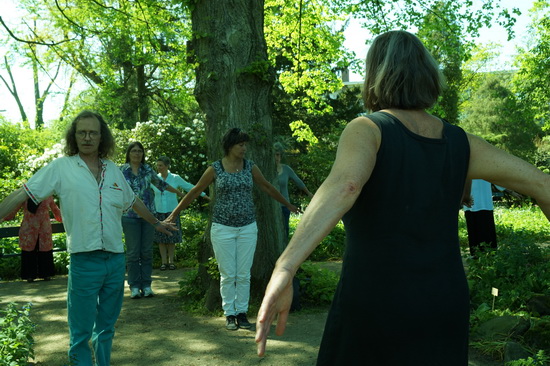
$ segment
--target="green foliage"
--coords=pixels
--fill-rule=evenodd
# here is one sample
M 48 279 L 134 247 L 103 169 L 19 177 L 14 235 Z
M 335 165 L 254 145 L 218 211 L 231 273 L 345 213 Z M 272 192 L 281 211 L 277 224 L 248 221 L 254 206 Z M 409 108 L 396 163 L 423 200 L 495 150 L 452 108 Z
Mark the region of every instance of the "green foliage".
M 342 222 L 340 221 L 336 226 L 321 242 L 309 257 L 309 260 L 314 261 L 325 261 L 338 260 L 342 259 L 345 248 L 345 230 Z M 291 215 L 290 220 L 290 235 L 292 236 L 299 221 L 299 216 L 295 215 Z
M 550 362 L 550 357 L 547 356 L 543 350 L 539 350 L 536 355 L 533 356 L 535 357 L 529 357 L 526 359 L 517 360 L 506 363 L 506 366 L 547 366 Z
M 334 27 L 335 22 L 342 22 L 346 15 L 331 7 L 329 3 L 323 0 L 316 0 L 301 3 L 299 7 L 295 2 L 283 0 L 266 0 L 265 5 L 265 36 L 268 48 L 269 59 L 278 76 L 277 86 L 285 93 L 291 96 L 292 108 L 302 109 L 313 115 L 319 116 L 333 111 L 325 96 L 341 88 L 342 82 L 335 73 L 335 69 L 343 69 L 355 64 L 354 55 L 346 51 L 343 46 L 344 40 L 343 27 Z
M 531 15 L 532 23 L 529 29 L 531 41 L 529 45 L 525 49 L 521 49 L 516 61 L 519 68 L 513 79 L 514 87 L 514 93 L 516 93 L 524 105 L 528 106 L 532 119 L 543 125 L 547 131 L 550 127 L 550 113 L 548 107 L 548 101 L 550 98 L 550 90 L 548 87 L 550 80 L 550 76 L 548 72 L 550 65 L 550 2 L 546 1 L 535 1 Z
M 255 61 L 246 67 L 238 71 L 238 74 L 248 74 L 256 76 L 259 80 L 266 81 L 270 81 L 270 76 L 269 71 L 270 65 L 269 61 L 261 60 L 259 61 Z
M 178 291 L 178 295 L 183 298 L 185 302 L 195 302 L 199 301 L 204 298 L 204 293 L 199 283 L 200 279 L 198 275 L 198 270 L 195 268 L 184 273 L 182 280 L 178 282 L 180 286 L 180 290 Z
M 317 305 L 326 305 L 330 304 L 336 289 L 339 277 L 335 272 L 328 269 L 321 268 L 318 264 L 306 261 L 301 266 L 296 276 L 300 281 L 301 301 Z
M 183 212 L 183 215 L 181 219 L 181 226 L 182 228 L 183 240 L 181 244 L 176 245 L 176 257 L 179 261 L 183 260 L 192 265 L 187 265 L 191 267 L 197 264 L 198 253 L 199 247 L 204 241 L 205 230 L 207 225 L 208 216 L 206 212 L 188 209 Z
M 27 304 L 20 311 L 15 303 L 8 303 L 6 308 L 0 311 L 0 366 L 8 366 L 27 365 L 29 358 L 34 358 L 34 349 L 33 351 L 34 340 L 32 335 L 35 331 L 35 324 L 29 319 L 31 304 Z
M 219 280 L 220 279 L 220 275 L 217 261 L 215 257 L 210 257 L 207 262 L 206 264 L 207 268 L 207 272 L 209 276 L 213 279 Z
M 133 127 L 134 121 L 147 121 L 153 116 L 170 114 L 176 116 L 184 114 L 188 105 L 193 104 L 191 88 L 193 77 L 192 68 L 185 60 L 187 40 L 191 39 L 191 26 L 187 8 L 178 2 L 170 1 L 142 0 L 138 3 L 126 0 L 118 1 L 115 6 L 107 6 L 95 1 L 81 0 L 60 4 L 25 0 L 20 4 L 28 13 L 26 18 L 35 20 L 41 43 L 50 44 L 50 51 L 94 86 L 80 95 L 74 104 L 78 109 L 92 105 L 120 127 Z M 22 29 L 15 29 L 15 33 L 21 37 Z
M 54 144 L 55 134 L 48 130 L 43 130 L 39 131 L 5 122 L 0 122 L 0 197 L 4 197 L 20 186 L 25 181 L 36 171 L 36 168 L 28 158 L 42 155 L 43 151 Z
M 440 65 L 447 84 L 447 88 L 443 92 L 438 102 L 432 109 L 432 113 L 452 123 L 458 123 L 458 118 L 459 96 L 463 81 L 463 77 L 461 65 L 465 60 L 469 59 L 470 55 L 469 49 L 472 46 L 464 42 L 461 38 L 461 25 L 454 9 L 457 5 L 454 1 L 441 1 L 434 4 L 431 10 L 426 16 L 418 32 L 418 36 Z
M 497 250 L 487 250 L 479 255 L 477 259 L 468 259 L 468 280 L 470 288 L 472 306 L 477 307 L 484 303 L 492 303 L 493 299 L 491 293 L 493 287 L 499 289 L 499 295 L 496 299 L 495 308 L 516 311 L 525 310 L 527 301 L 535 294 L 550 294 L 548 287 L 550 280 L 550 274 L 547 270 L 550 253 L 550 249 L 542 247 L 530 241 L 531 237 L 527 231 L 521 231 L 510 233 L 504 237 L 498 235 L 499 243 Z
M 524 105 L 510 89 L 510 73 L 487 73 L 478 89 L 469 92 L 469 102 L 464 104 L 461 126 L 468 132 L 478 135 L 498 147 L 529 161 L 533 161 L 536 153 L 535 140 L 542 137 L 542 130 L 534 121 L 528 107 Z
M 313 133 L 310 127 L 301 120 L 298 120 L 291 123 L 290 127 L 293 132 L 293 136 L 296 137 L 297 142 L 307 142 L 313 145 L 318 143 L 318 139 Z

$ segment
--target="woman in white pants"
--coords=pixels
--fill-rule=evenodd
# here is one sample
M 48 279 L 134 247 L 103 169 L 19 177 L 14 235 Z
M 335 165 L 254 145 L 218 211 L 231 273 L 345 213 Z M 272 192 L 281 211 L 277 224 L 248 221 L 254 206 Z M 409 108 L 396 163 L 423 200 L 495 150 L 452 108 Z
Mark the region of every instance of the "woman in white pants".
M 199 181 L 179 203 L 167 220 L 172 223 L 180 212 L 184 209 L 203 191 L 211 184 L 215 182 L 215 196 L 212 220 L 211 239 L 220 274 L 220 291 L 222 299 L 222 306 L 226 320 L 226 330 L 236 330 L 240 328 L 251 328 L 247 316 L 250 288 L 250 273 L 257 241 L 257 230 L 254 205 L 252 195 L 253 184 L 255 183 L 265 192 L 284 205 L 292 212 L 298 212 L 298 208 L 287 201 L 272 184 L 266 180 L 260 170 L 253 162 L 244 158 L 247 148 L 247 143 L 250 139 L 248 134 L 237 128 L 232 128 L 223 136 L 222 144 L 225 156 L 207 168 Z

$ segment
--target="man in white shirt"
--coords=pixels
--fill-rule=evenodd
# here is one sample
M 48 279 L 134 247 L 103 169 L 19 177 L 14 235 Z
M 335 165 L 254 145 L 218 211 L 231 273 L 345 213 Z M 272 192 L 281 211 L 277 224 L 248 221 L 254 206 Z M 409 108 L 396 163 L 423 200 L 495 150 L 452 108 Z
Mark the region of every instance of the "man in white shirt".
M 70 262 L 67 299 L 70 340 L 69 358 L 72 365 L 92 365 L 92 352 L 87 341 L 92 340 L 96 365 L 109 366 L 115 323 L 120 313 L 124 290 L 125 261 L 121 221 L 122 212 L 132 208 L 159 231 L 166 233 L 174 229 L 173 225 L 160 222 L 147 209 L 141 200 L 136 197 L 117 166 L 107 158 L 114 152 L 114 139 L 104 119 L 97 112 L 83 111 L 72 122 L 66 134 L 65 157 L 58 158 L 40 170 L 23 185 L 0 203 L 0 217 L 4 217 L 29 197 L 37 204 L 52 194 L 59 196 L 62 215 L 67 237 L 67 249 L 70 254 Z

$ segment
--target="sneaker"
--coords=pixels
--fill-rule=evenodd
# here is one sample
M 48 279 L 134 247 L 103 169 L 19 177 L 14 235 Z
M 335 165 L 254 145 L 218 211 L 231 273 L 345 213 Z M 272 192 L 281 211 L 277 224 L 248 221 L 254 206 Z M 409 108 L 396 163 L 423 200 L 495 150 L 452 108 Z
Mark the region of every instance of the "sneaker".
M 153 297 L 154 295 L 154 293 L 152 289 L 150 288 L 152 287 L 145 287 L 143 290 L 143 296 L 146 297 Z
M 248 321 L 246 313 L 240 313 L 236 316 L 238 327 L 245 329 L 247 329 L 251 328 L 251 323 Z
M 131 298 L 134 299 L 138 299 L 142 297 L 142 296 L 141 292 L 139 288 L 131 288 Z
M 238 327 L 235 316 L 231 315 L 226 317 L 226 329 L 229 330 L 237 330 L 238 328 Z

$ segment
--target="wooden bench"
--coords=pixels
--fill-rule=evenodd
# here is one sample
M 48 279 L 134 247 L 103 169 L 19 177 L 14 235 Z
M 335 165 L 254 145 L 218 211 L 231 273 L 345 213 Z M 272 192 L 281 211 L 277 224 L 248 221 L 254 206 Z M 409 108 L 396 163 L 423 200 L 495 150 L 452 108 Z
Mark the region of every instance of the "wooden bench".
M 0 228 L 0 238 L 19 237 L 19 231 L 20 227 L 16 226 L 17 227 L 6 227 Z M 66 232 L 64 228 L 63 223 L 52 223 L 52 233 L 61 233 Z M 22 254 L 18 253 L 4 254 L 2 249 L 0 252 L 0 258 L 9 257 L 19 256 Z M 66 249 L 54 248 L 53 250 L 54 252 L 59 251 L 66 251 Z

